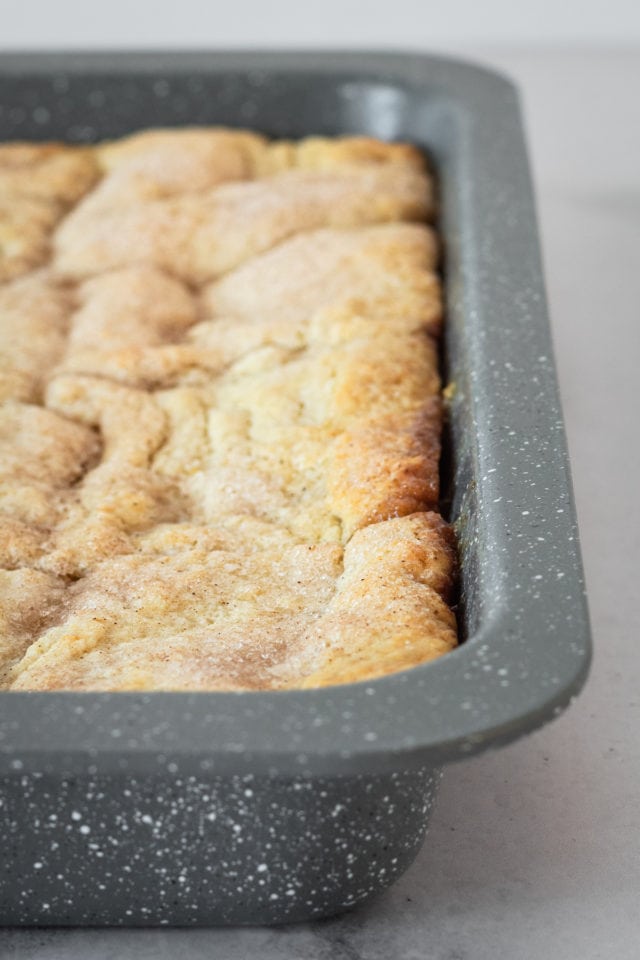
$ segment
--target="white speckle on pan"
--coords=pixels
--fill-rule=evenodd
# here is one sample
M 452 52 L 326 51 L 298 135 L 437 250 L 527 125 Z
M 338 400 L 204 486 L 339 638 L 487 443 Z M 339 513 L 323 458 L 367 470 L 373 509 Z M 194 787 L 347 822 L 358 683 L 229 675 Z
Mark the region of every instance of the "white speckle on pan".
M 169 82 L 165 79 L 159 79 L 153 82 L 152 88 L 154 93 L 156 97 L 161 98 L 167 97 L 170 92 L 170 86 Z
M 97 108 L 104 106 L 107 99 L 105 92 L 100 89 L 96 89 L 89 92 L 87 96 L 87 100 L 92 107 Z
M 39 125 L 46 125 L 51 118 L 51 113 L 46 107 L 42 106 L 37 106 L 32 112 L 32 117 L 35 123 Z

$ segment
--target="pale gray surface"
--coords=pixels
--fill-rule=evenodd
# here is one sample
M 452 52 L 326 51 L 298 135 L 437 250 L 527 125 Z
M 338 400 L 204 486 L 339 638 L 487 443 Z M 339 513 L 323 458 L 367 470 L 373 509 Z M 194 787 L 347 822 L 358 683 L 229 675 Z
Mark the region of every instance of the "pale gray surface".
M 524 88 L 537 181 L 555 339 L 573 466 L 596 647 L 592 678 L 582 697 L 564 718 L 519 744 L 447 770 L 428 841 L 415 865 L 389 893 L 372 906 L 338 920 L 278 930 L 79 931 L 5 931 L 0 934 L 1 960 L 174 960 L 389 960 L 549 960 L 637 959 L 640 934 L 637 905 L 640 876 L 640 761 L 638 742 L 638 628 L 639 512 L 637 498 L 640 453 L 637 387 L 640 356 L 640 128 L 637 122 L 637 95 L 640 88 L 640 55 L 490 54 L 483 59 L 512 73 Z
M 0 0 L 3 47 L 28 48 L 84 47 L 89 48 L 133 48 L 167 46 L 205 47 L 210 46 L 333 46 L 369 48 L 384 46 L 441 48 L 459 42 L 491 44 L 577 43 L 582 44 L 627 44 L 640 40 L 640 6 L 636 0 L 523 0 L 449 0 L 445 3 L 427 3 L 422 0 L 399 0 L 386 4 L 373 4 L 368 0 L 325 0 L 317 5 L 296 0 L 235 0 L 231 3 L 204 3 L 200 0 L 182 0 L 178 3 L 160 3 L 156 0 L 113 0 L 99 4 L 78 0 Z

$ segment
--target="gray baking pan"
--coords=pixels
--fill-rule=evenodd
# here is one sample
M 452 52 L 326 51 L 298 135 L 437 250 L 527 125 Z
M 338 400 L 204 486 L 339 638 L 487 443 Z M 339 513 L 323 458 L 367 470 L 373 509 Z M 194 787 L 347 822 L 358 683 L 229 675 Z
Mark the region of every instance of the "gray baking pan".
M 461 647 L 436 662 L 371 682 L 298 692 L 165 694 L 0 693 L 0 760 L 3 863 L 0 878 L 0 920 L 5 924 L 195 924 L 280 923 L 333 914 L 366 900 L 388 886 L 410 863 L 422 842 L 442 765 L 523 735 L 560 713 L 585 681 L 590 657 L 590 639 L 566 448 L 548 326 L 531 187 L 516 92 L 507 79 L 462 62 L 412 54 L 215 53 L 137 55 L 5 55 L 0 58 L 0 138 L 97 140 L 152 125 L 217 124 L 249 126 L 277 136 L 355 133 L 412 141 L 430 152 L 439 176 L 447 300 L 446 373 L 452 384 L 448 475 L 461 558 Z

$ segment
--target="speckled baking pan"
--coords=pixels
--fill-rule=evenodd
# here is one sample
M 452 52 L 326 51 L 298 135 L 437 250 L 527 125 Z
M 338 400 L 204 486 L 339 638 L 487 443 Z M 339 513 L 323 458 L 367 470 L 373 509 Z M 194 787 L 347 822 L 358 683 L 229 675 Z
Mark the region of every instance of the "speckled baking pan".
M 565 442 L 549 334 L 530 181 L 516 92 L 505 78 L 464 63 L 418 55 L 252 53 L 149 55 L 7 55 L 0 57 L 0 138 L 92 140 L 122 135 L 144 126 L 203 123 L 249 126 L 277 136 L 354 133 L 411 141 L 428 149 L 436 163 L 441 191 L 448 313 L 445 360 L 453 387 L 450 423 L 452 515 L 458 529 L 461 559 L 461 647 L 435 662 L 372 682 L 300 692 L 167 694 L 0 693 L 0 793 L 3 851 L 0 879 L 0 920 L 5 924 L 190 924 L 279 923 L 332 914 L 366 900 L 389 885 L 409 864 L 422 843 L 441 765 L 525 734 L 559 713 L 579 690 L 589 669 L 590 641 Z

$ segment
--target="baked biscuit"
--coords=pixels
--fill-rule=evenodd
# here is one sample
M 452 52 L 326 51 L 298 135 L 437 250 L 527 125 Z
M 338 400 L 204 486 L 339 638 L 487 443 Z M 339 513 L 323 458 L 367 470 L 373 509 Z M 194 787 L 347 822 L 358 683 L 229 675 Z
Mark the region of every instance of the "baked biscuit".
M 456 624 L 450 605 L 456 560 L 451 531 L 437 511 L 442 410 L 437 344 L 442 316 L 432 179 L 419 152 L 407 145 L 355 138 L 271 142 L 259 134 L 221 129 L 150 130 L 92 148 L 21 144 L 0 146 L 0 333 L 4 346 L 0 377 L 0 671 L 2 688 L 19 690 L 248 690 L 311 687 L 371 679 L 434 659 L 456 645 Z

